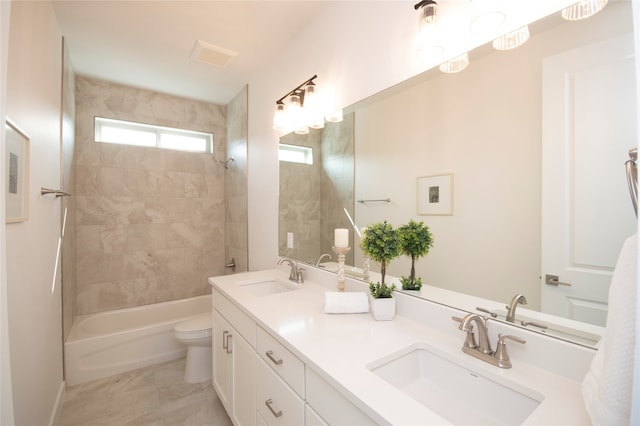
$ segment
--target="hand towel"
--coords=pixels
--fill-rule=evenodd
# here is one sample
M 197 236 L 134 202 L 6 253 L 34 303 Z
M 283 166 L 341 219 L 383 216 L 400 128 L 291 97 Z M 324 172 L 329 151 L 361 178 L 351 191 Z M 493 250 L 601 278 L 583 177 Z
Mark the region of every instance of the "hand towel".
M 365 313 L 369 311 L 369 306 L 367 294 L 363 292 L 325 292 L 325 301 L 324 312 L 332 314 L 347 313 Z
M 632 400 L 635 343 L 637 337 L 635 333 L 637 278 L 637 234 L 625 241 L 615 268 L 609 291 L 609 305 L 604 336 L 588 371 L 582 383 L 582 392 L 588 413 L 594 425 L 618 425 L 629 424 L 630 420 Z

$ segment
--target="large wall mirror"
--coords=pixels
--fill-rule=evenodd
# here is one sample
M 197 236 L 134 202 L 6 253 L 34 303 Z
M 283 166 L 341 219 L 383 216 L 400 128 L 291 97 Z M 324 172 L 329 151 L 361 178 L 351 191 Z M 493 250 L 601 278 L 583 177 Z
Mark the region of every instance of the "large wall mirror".
M 327 132 L 341 135 L 341 144 L 352 138 L 353 148 L 340 147 L 340 152 L 351 152 L 353 163 L 344 154 L 339 165 L 341 176 L 353 175 L 353 187 L 333 192 L 349 195 L 342 200 L 332 199 L 328 209 L 313 180 L 304 191 L 290 182 L 302 183 L 305 177 L 293 177 L 281 161 L 280 192 L 280 254 L 321 266 L 330 261 L 321 254 L 332 253 L 333 227 L 351 227 L 346 211 L 359 228 L 385 220 L 397 227 L 413 219 L 428 224 L 436 242 L 427 256 L 417 261 L 416 269 L 426 286 L 416 296 L 473 311 L 478 298 L 461 307 L 464 294 L 486 300 L 486 307 L 500 319 L 501 312 L 517 293 L 527 297 L 523 312 L 539 310 L 538 325 L 547 326 L 557 320 L 563 326 L 583 324 L 596 335 L 606 320 L 608 285 L 623 241 L 636 232 L 636 220 L 629 196 L 624 165 L 630 148 L 637 146 L 633 26 L 630 2 L 611 2 L 603 11 L 586 21 L 566 22 L 557 14 L 530 25 L 531 40 L 511 51 L 496 51 L 485 45 L 470 53 L 470 66 L 461 73 L 449 75 L 434 69 L 348 108 L 344 128 L 320 130 L 321 136 L 286 135 L 280 143 L 303 146 L 311 136 L 324 142 Z M 418 188 L 430 182 L 430 176 L 452 176 L 452 207 L 443 214 L 429 214 L 419 207 Z M 410 260 L 406 256 L 391 261 L 386 273 L 398 277 L 409 274 Z M 287 234 L 301 225 L 318 224 L 317 230 L 294 236 L 298 252 L 287 249 Z M 306 207 L 291 215 L 291 190 L 308 195 Z M 357 270 L 364 260 L 354 231 L 350 264 Z M 556 275 L 558 281 L 572 286 L 545 284 L 546 275 Z M 577 342 L 596 345 L 596 338 Z

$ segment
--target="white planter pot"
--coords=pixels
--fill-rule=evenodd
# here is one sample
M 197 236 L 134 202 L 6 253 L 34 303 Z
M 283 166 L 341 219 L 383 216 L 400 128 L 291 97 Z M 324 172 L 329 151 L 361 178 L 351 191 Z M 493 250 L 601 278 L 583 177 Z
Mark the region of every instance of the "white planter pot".
M 374 319 L 381 321 L 390 320 L 394 319 L 396 306 L 394 297 L 388 298 L 378 298 L 380 299 L 373 298 L 369 293 L 370 309 Z

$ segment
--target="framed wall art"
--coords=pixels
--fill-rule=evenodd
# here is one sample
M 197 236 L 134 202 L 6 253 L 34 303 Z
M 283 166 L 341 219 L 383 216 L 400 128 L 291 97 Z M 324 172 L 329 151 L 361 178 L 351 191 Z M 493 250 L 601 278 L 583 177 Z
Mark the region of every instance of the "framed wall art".
M 453 174 L 443 174 L 441 175 L 425 176 L 417 178 L 417 214 L 422 215 L 453 215 Z
M 6 222 L 10 223 L 26 221 L 28 217 L 29 161 L 29 137 L 22 131 L 8 118 L 5 124 L 6 176 L 5 175 L 6 183 L 5 195 L 6 201 Z

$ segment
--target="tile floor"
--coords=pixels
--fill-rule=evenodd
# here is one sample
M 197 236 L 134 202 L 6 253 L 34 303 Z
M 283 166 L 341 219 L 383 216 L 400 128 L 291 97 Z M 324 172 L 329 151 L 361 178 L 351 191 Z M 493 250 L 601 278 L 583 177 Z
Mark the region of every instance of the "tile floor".
M 228 426 L 232 425 L 210 381 L 199 384 L 184 383 L 183 376 L 185 358 L 179 359 L 106 378 L 77 385 L 67 389 L 62 411 L 57 426 L 203 426 L 207 425 L 220 426 Z

